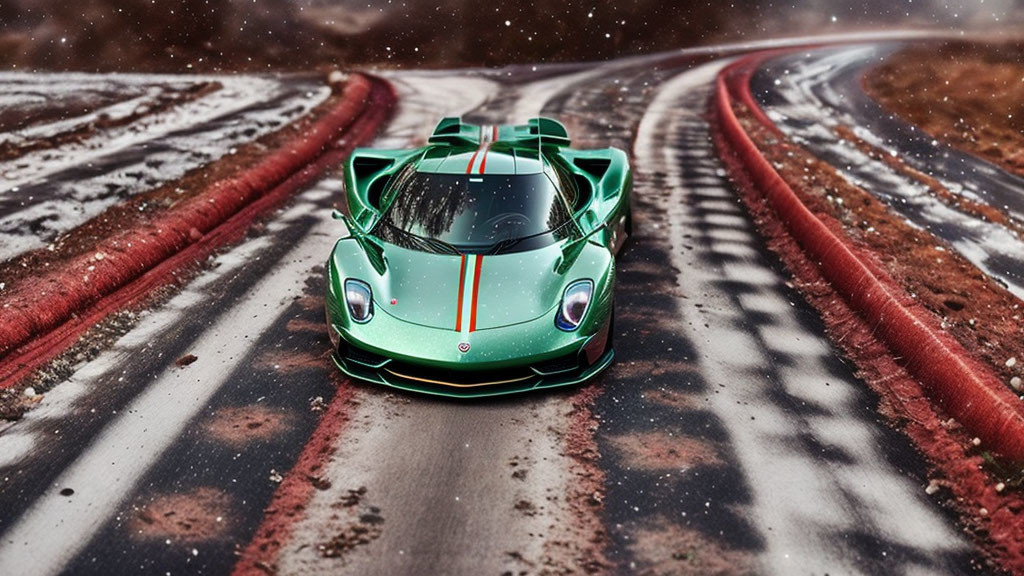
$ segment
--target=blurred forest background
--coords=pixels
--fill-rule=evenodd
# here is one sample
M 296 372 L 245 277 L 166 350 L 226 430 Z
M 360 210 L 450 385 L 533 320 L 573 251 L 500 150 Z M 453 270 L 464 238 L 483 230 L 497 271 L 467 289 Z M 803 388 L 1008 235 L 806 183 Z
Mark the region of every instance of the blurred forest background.
M 68 69 L 90 71 L 206 71 L 307 69 L 330 66 L 378 65 L 398 67 L 450 67 L 591 60 L 676 48 L 798 34 L 915 27 L 959 31 L 995 31 L 1019 29 L 1024 21 L 1024 0 L 865 0 L 857 2 L 794 0 L 780 4 L 770 0 L 706 0 L 695 2 L 673 2 L 658 0 L 623 0 L 612 2 L 557 0 L 494 2 L 465 0 L 0 0 L 0 65 L 7 69 Z

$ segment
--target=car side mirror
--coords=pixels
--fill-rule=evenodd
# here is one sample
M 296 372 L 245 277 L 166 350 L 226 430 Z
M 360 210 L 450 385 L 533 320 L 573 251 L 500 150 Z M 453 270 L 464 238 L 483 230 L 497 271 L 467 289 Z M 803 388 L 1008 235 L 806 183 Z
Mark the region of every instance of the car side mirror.
M 589 233 L 594 230 L 599 228 L 598 219 L 593 210 L 588 210 L 581 215 L 580 219 L 583 229 Z
M 588 240 L 597 234 L 609 228 L 607 222 L 603 222 L 598 225 L 585 234 L 581 241 L 586 241 Z
M 332 219 L 342 221 L 345 225 L 349 234 L 353 236 L 360 235 L 364 232 L 352 218 L 335 208 L 332 212 Z
M 582 252 L 588 242 L 592 237 L 608 228 L 607 223 L 600 223 L 581 237 L 564 243 L 561 246 L 562 255 L 556 264 L 554 271 L 558 274 L 564 274 L 568 271 L 572 264 Z

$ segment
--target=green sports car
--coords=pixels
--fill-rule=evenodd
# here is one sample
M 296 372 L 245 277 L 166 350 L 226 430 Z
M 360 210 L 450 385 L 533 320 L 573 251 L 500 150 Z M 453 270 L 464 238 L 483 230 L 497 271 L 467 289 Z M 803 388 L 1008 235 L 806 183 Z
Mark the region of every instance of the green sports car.
M 345 179 L 348 215 L 335 211 L 333 217 L 344 221 L 349 233 L 336 242 L 326 268 L 326 315 L 336 365 L 349 376 L 398 388 L 447 396 L 486 396 L 580 383 L 606 368 L 612 361 L 614 258 L 630 231 L 632 177 L 626 154 L 619 149 L 573 150 L 565 126 L 549 118 L 534 118 L 524 125 L 479 126 L 463 123 L 460 118 L 443 118 L 423 148 L 408 150 L 357 149 L 347 160 Z

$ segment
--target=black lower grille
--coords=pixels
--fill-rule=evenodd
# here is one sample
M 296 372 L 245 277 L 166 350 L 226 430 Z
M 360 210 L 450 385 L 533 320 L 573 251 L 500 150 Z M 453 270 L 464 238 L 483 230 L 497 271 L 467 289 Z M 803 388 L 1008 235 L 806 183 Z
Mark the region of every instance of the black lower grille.
M 505 370 L 461 371 L 441 369 L 395 361 L 391 361 L 382 369 L 394 376 L 421 383 L 461 387 L 468 387 L 506 384 L 525 381 L 536 376 L 526 368 L 512 368 Z
M 373 367 L 377 367 L 383 364 L 388 360 L 385 357 L 375 353 L 351 346 L 342 345 L 341 356 L 347 360 L 360 364 Z
M 554 374 L 573 371 L 579 369 L 579 359 L 577 354 L 570 354 L 535 364 L 532 366 L 539 374 Z

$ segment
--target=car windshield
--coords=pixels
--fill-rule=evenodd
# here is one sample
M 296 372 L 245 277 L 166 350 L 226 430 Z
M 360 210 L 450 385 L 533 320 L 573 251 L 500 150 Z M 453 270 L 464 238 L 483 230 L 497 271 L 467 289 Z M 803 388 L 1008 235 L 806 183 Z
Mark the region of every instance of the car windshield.
M 543 173 L 519 175 L 473 175 L 424 173 L 411 171 L 399 177 L 394 189 L 395 199 L 373 233 L 384 240 L 408 248 L 436 252 L 488 253 L 511 252 L 539 248 L 569 236 L 575 231 L 569 212 L 551 180 Z

